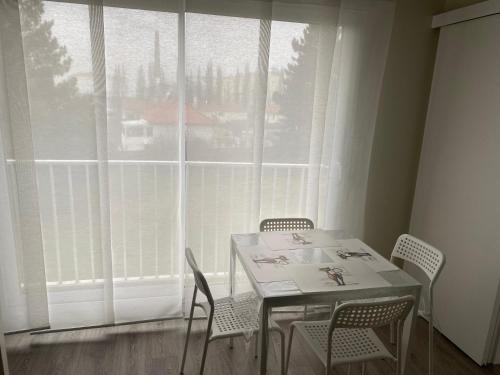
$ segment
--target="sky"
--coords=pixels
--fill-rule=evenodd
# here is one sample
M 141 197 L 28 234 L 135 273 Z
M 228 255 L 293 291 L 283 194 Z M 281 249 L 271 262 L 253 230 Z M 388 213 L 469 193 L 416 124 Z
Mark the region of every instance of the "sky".
M 109 7 L 104 7 L 106 62 L 108 74 L 112 74 L 115 66 L 120 65 L 124 67 L 127 77 L 134 85 L 139 67 L 143 64 L 145 71 L 153 58 L 155 32 L 158 31 L 160 36 L 161 64 L 169 82 L 175 81 L 178 60 L 177 29 L 177 14 L 173 13 Z M 196 74 L 199 66 L 204 73 L 206 64 L 212 60 L 214 67 L 220 66 L 225 76 L 235 74 L 236 70 L 243 71 L 247 62 L 253 72 L 256 66 L 258 54 L 259 20 L 255 19 L 187 13 L 186 18 L 186 73 Z M 61 45 L 65 46 L 73 61 L 70 74 L 91 72 L 90 38 L 88 9 L 87 5 L 44 1 L 45 9 L 44 19 L 54 21 L 52 32 Z M 270 68 L 284 68 L 291 59 L 294 53 L 291 44 L 293 38 L 300 38 L 306 24 L 274 21 L 272 25 L 270 61 Z

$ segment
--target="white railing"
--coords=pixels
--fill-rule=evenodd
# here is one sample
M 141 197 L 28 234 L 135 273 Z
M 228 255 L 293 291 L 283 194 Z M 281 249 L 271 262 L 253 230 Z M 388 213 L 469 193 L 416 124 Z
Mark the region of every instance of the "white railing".
M 178 275 L 177 265 L 179 253 L 177 240 L 178 224 L 178 163 L 173 161 L 111 160 L 108 164 L 113 266 L 114 278 L 118 280 L 134 280 L 168 278 Z M 100 249 L 99 198 L 97 167 L 97 160 L 35 160 L 36 165 L 47 281 L 52 285 L 58 285 L 102 282 L 102 253 Z M 251 230 L 250 208 L 253 164 L 241 162 L 215 162 L 187 161 L 187 244 L 195 251 L 201 267 L 206 273 L 219 274 L 227 272 L 229 259 L 229 234 Z M 264 163 L 262 167 L 261 184 L 261 217 L 300 216 L 305 211 L 308 168 L 306 164 L 290 164 Z M 15 163 L 10 161 L 11 172 L 15 178 Z

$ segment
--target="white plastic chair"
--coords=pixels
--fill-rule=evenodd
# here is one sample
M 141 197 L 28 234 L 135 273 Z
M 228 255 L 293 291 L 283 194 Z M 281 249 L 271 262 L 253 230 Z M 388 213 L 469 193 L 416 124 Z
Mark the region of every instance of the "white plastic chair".
M 402 325 L 414 304 L 415 300 L 414 296 L 405 296 L 365 300 L 352 301 L 337 305 L 330 320 L 318 321 L 300 321 L 291 323 L 285 373 L 288 372 L 293 336 L 295 328 L 305 340 L 326 368 L 326 375 L 333 374 L 333 366 L 362 362 L 362 374 L 365 374 L 365 362 L 377 359 L 390 359 L 396 362 L 396 374 L 403 374 L 400 360 L 401 346 Z M 387 349 L 375 333 L 372 328 L 386 326 L 394 322 L 397 327 L 397 355 L 393 356 Z
M 306 218 L 269 218 L 261 221 L 260 226 L 260 232 L 281 231 L 306 230 L 310 230 L 314 229 L 314 223 L 310 219 Z
M 186 248 L 185 253 L 187 261 L 193 272 L 195 283 L 184 349 L 181 366 L 180 374 L 183 374 L 186 358 L 194 311 L 195 306 L 203 309 L 208 318 L 208 323 L 206 336 L 204 345 L 200 370 L 200 375 L 203 375 L 209 341 L 210 342 L 222 338 L 231 338 L 239 336 L 243 336 L 249 332 L 254 333 L 259 332 L 259 321 L 258 314 L 252 314 L 251 311 L 255 306 L 256 300 L 248 293 L 244 295 L 223 298 L 214 300 L 205 277 L 198 267 L 191 249 Z M 280 335 L 281 343 L 281 373 L 284 374 L 285 350 L 284 333 L 281 329 L 271 318 L 269 321 L 270 326 L 269 330 L 277 331 Z M 207 302 L 197 303 L 196 300 L 198 290 L 206 296 Z
M 429 279 L 429 287 L 428 291 L 429 299 L 429 312 L 428 316 L 429 328 L 429 352 L 428 357 L 429 374 L 433 375 L 433 317 L 432 313 L 433 309 L 433 291 L 434 285 L 445 263 L 445 258 L 443 253 L 437 249 L 421 240 L 408 234 L 403 234 L 398 239 L 391 255 L 391 262 L 395 264 L 396 258 L 413 264 L 423 271 Z M 394 329 L 391 325 L 391 342 L 394 342 Z M 422 313 L 420 315 L 426 315 Z

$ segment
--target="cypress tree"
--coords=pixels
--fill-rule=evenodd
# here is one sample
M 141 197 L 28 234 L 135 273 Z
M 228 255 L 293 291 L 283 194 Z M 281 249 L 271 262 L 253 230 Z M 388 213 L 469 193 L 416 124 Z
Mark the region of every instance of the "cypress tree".
M 205 101 L 206 103 L 210 103 L 214 102 L 214 82 L 213 65 L 212 61 L 209 61 L 206 68 L 205 81 L 206 92 L 205 95 Z
M 146 95 L 146 81 L 144 69 L 142 65 L 140 65 L 137 72 L 136 89 L 136 97 L 139 98 L 144 99 Z

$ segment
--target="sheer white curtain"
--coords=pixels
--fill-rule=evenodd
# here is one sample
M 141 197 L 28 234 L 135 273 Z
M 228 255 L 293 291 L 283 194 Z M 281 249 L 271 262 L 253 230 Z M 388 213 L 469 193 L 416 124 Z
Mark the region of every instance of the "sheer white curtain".
M 187 243 L 193 250 L 204 270 L 220 281 L 222 293 L 226 292 L 226 275 L 228 268 L 228 239 L 231 233 L 256 232 L 261 219 L 273 217 L 308 217 L 320 228 L 343 229 L 357 236 L 363 236 L 362 217 L 372 138 L 388 43 L 392 27 L 393 3 L 386 1 L 291 1 L 253 2 L 254 7 L 229 7 L 230 0 L 218 9 L 210 8 L 206 2 L 193 0 L 188 6 L 186 18 L 186 106 L 188 113 L 186 153 L 187 175 Z M 190 113 L 202 114 L 205 121 L 189 123 Z
M 18 330 L 28 328 L 46 328 L 49 324 L 42 241 L 36 180 L 31 127 L 29 112 L 30 104 L 27 97 L 27 92 L 19 13 L 16 3 L 2 2 L 0 13 L 0 130 L 2 143 L 0 149 L 2 158 L 0 166 L 0 236 L 1 240 L 0 253 L 0 303 L 2 311 L 3 329 L 8 330 Z
M 19 135 L 19 126 L 11 119 L 5 118 L 5 134 L 12 132 L 12 153 L 6 155 L 6 171 L 10 181 L 22 162 L 29 160 L 35 169 L 25 171 L 24 183 L 39 189 L 32 192 L 15 185 L 9 191 L 14 211 L 34 220 L 28 225 L 17 225 L 16 220 L 9 220 L 18 233 L 23 227 L 39 233 L 39 258 L 32 256 L 21 264 L 23 252 L 36 250 L 20 244 L 11 251 L 12 262 L 2 274 L 5 286 L 19 287 L 21 296 L 27 291 L 25 284 L 15 270 L 39 279 L 43 288 L 39 293 L 45 300 L 37 304 L 46 311 L 45 323 L 16 322 L 16 313 L 4 316 L 9 330 L 47 326 L 54 328 L 95 325 L 180 315 L 182 295 L 179 271 L 179 200 L 178 113 L 181 107 L 177 101 L 178 29 L 178 2 L 136 2 L 125 8 L 97 1 L 82 3 L 27 0 L 3 4 L 21 27 L 1 39 L 21 52 L 13 58 L 16 65 L 4 64 L 5 76 L 10 77 L 16 67 L 22 73 L 24 93 L 16 96 L 6 107 L 13 113 L 21 112 L 26 123 L 24 133 Z M 16 206 L 17 202 L 28 202 L 31 197 L 38 206 L 29 210 Z M 10 289 L 2 293 L 8 309 L 13 294 Z M 20 232 L 18 238 L 36 240 L 32 234 Z M 18 97 L 26 101 L 26 107 L 18 110 Z M 8 86 L 5 91 L 11 97 L 14 91 Z M 17 154 L 25 150 L 31 150 L 31 155 Z M 34 314 L 31 304 L 24 310 Z
M 367 182 L 373 136 L 388 47 L 392 29 L 392 21 L 395 4 L 388 1 L 371 1 L 359 0 L 342 3 L 337 36 L 338 41 L 335 51 L 329 90 L 329 103 L 327 107 L 322 156 L 322 166 L 327 164 L 329 168 L 323 168 L 321 175 L 325 182 L 319 184 L 325 188 L 320 194 L 320 224 L 327 228 L 346 230 L 356 237 L 364 238 L 364 214 Z
M 3 237 L 1 275 L 1 309 L 8 330 L 49 326 L 58 328 L 178 316 L 182 313 L 183 285 L 183 246 L 192 246 L 201 267 L 222 295 L 226 290 L 230 233 L 256 231 L 260 220 L 267 217 L 308 216 L 320 227 L 344 229 L 362 237 L 361 221 L 374 122 L 392 22 L 393 2 L 383 0 L 305 1 L 196 0 L 182 1 L 103 1 L 77 2 L 20 0 L 2 4 L 2 63 L 0 67 L 0 93 L 3 163 L 0 169 L 1 227 Z

